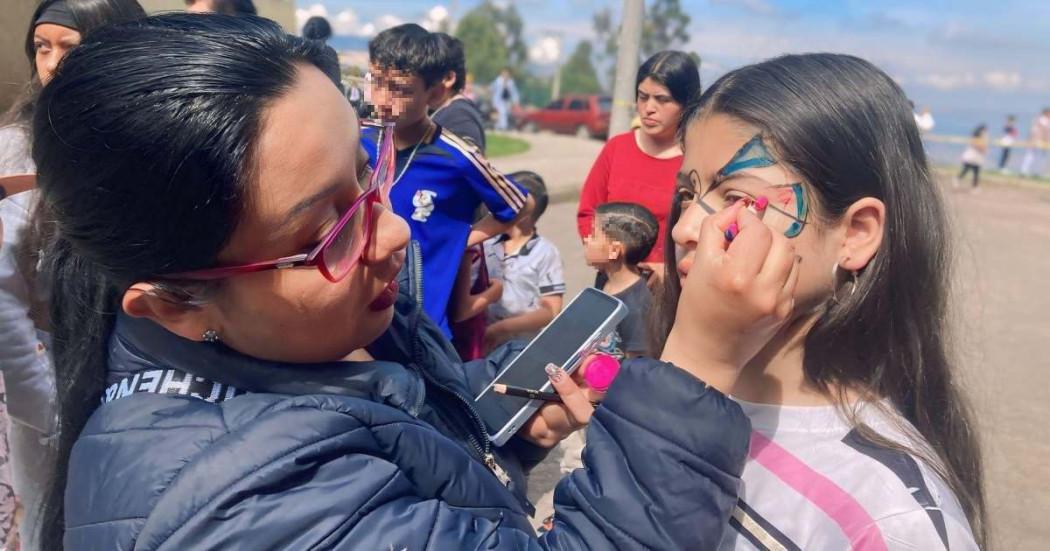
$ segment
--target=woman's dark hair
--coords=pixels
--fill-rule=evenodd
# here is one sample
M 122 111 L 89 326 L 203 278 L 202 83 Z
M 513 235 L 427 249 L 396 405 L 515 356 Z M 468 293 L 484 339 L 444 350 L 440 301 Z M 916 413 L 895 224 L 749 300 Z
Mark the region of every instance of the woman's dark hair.
M 24 43 L 24 51 L 30 67 L 29 78 L 24 91 L 3 119 L 2 125 L 15 124 L 28 125 L 32 115 L 37 95 L 41 87 L 36 68 L 34 39 L 36 23 L 42 14 L 54 4 L 61 2 L 65 4 L 76 24 L 76 30 L 84 37 L 101 26 L 145 17 L 145 12 L 136 0 L 44 0 L 37 7 L 29 21 Z
M 683 107 L 701 90 L 701 83 L 698 66 L 690 56 L 682 51 L 668 51 L 656 53 L 648 59 L 639 67 L 636 78 L 636 89 L 647 77 L 668 88 L 674 100 Z
M 431 33 L 419 25 L 412 23 L 407 23 L 386 30 L 380 33 L 369 42 L 369 61 L 379 67 L 400 70 L 420 77 L 424 82 L 425 87 L 429 88 L 442 79 L 447 72 L 444 57 L 441 53 L 441 42 L 436 33 Z
M 659 225 L 657 220 L 650 210 L 640 204 L 625 202 L 614 202 L 597 205 L 594 215 L 601 225 L 602 230 L 609 238 L 621 242 L 624 247 L 624 262 L 630 266 L 635 266 L 647 257 L 656 243 L 659 230 Z
M 465 54 L 463 44 L 459 39 L 444 33 L 434 33 L 438 40 L 439 49 L 439 53 L 443 60 L 443 73 L 454 72 L 456 79 L 451 90 L 456 93 L 461 92 L 465 86 L 466 82 L 466 67 Z
M 45 499 L 41 535 L 44 549 L 61 549 L 66 466 L 73 443 L 99 402 L 107 370 L 107 343 L 123 292 L 134 282 L 152 280 L 162 274 L 212 266 L 233 231 L 250 193 L 255 148 L 265 108 L 294 85 L 298 67 L 307 63 L 329 71 L 321 44 L 288 35 L 276 23 L 262 18 L 218 15 L 168 14 L 99 30 L 66 57 L 41 94 L 34 120 L 33 149 L 44 206 L 53 225 L 44 253 L 43 269 L 52 286 L 53 355 L 57 384 L 58 425 L 56 475 Z
M 820 225 L 838 220 L 855 201 L 870 196 L 885 203 L 885 236 L 876 255 L 861 273 L 855 291 L 827 300 L 805 340 L 804 373 L 807 380 L 821 389 L 857 390 L 887 401 L 920 433 L 932 449 L 907 449 L 923 458 L 950 485 L 965 510 L 978 543 L 986 541 L 982 462 L 973 417 L 954 379 L 946 343 L 946 304 L 950 286 L 951 242 L 942 198 L 928 168 L 922 142 L 904 93 L 892 79 L 867 61 L 846 55 L 812 54 L 783 56 L 727 73 L 687 107 L 680 124 L 680 138 L 690 124 L 710 114 L 723 114 L 757 129 L 779 158 L 805 181 L 816 205 L 817 224 L 808 231 L 820 231 Z M 673 320 L 681 287 L 676 270 L 668 270 L 655 327 L 653 350 L 660 351 Z M 672 206 L 665 251 L 667 266 L 674 266 L 675 254 L 670 232 L 682 212 L 677 200 Z M 859 424 L 858 428 L 882 445 L 904 450 Z M 847 404 L 845 397 L 838 395 L 838 403 Z
M 226 13 L 234 15 L 257 15 L 257 10 L 254 4 L 253 0 L 221 0 L 219 3 L 224 5 L 224 9 L 229 11 L 224 11 L 221 13 Z
M 332 29 L 328 20 L 321 16 L 313 16 L 308 19 L 304 25 L 302 31 L 302 36 L 307 39 L 322 41 L 326 41 L 332 37 Z
M 972 136 L 975 137 L 979 137 L 982 133 L 986 131 L 987 127 L 988 126 L 984 123 L 980 123 L 973 131 Z

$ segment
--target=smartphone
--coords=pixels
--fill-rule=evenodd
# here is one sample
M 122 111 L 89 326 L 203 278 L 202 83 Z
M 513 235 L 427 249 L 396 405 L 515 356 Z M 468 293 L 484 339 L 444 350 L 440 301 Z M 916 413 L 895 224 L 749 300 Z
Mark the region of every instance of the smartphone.
M 593 288 L 586 288 L 516 356 L 475 399 L 475 406 L 488 428 L 491 441 L 500 446 L 517 432 L 544 402 L 539 400 L 501 395 L 494 392 L 491 387 L 497 383 L 537 390 L 553 391 L 544 367 L 549 363 L 561 366 L 568 373 L 574 371 L 599 342 L 606 338 L 626 316 L 627 308 L 619 299 Z

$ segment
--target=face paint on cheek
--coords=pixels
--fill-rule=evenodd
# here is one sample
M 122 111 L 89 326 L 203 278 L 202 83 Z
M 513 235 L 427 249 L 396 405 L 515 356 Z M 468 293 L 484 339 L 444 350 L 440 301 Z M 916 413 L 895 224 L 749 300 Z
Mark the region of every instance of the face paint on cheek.
M 796 202 L 796 218 L 785 233 L 786 237 L 791 238 L 796 237 L 801 233 L 808 215 L 808 203 L 804 192 L 800 183 L 793 183 L 790 188 Z

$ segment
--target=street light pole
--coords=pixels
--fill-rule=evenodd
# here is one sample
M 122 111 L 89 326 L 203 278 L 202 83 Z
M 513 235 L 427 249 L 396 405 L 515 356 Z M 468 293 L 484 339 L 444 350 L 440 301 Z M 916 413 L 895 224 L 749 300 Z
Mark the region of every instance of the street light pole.
M 628 130 L 635 101 L 635 79 L 639 62 L 644 12 L 644 0 L 623 0 L 623 12 L 620 30 L 616 71 L 614 85 L 614 95 L 610 122 L 609 137 Z

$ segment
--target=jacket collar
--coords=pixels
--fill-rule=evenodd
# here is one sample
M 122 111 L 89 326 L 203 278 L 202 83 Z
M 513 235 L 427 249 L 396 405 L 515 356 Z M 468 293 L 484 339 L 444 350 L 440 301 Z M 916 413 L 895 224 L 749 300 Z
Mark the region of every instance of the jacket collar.
M 394 362 L 384 361 L 351 362 L 345 361 L 310 364 L 296 364 L 263 360 L 244 355 L 222 344 L 191 341 L 173 334 L 150 320 L 135 318 L 119 313 L 109 344 L 109 369 L 111 377 L 121 378 L 143 370 L 174 369 L 250 392 L 260 392 L 297 395 L 306 394 L 334 394 L 358 397 L 393 406 L 417 417 L 424 398 L 424 385 L 419 375 Z

